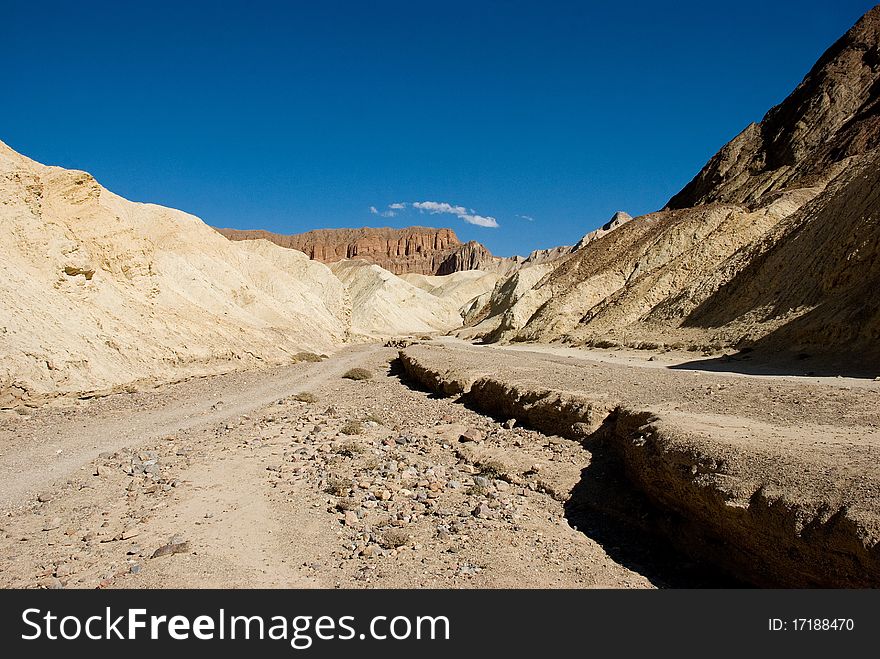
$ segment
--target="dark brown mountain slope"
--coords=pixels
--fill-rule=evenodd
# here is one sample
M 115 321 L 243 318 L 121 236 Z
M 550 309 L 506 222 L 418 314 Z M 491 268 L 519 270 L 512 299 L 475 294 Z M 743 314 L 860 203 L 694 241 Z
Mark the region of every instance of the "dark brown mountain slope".
M 769 111 L 760 124 L 752 124 L 718 152 L 689 184 L 668 202 L 668 207 L 678 209 L 714 202 L 751 203 L 779 190 L 810 186 L 826 182 L 840 171 L 848 157 L 869 151 L 880 144 L 880 5 L 868 12 L 849 31 L 827 50 L 797 88 L 780 104 Z

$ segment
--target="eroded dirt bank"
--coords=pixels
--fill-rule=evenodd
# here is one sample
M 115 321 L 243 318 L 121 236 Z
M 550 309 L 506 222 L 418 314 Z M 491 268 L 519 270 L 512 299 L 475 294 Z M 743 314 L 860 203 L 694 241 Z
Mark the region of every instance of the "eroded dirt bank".
M 880 388 L 877 384 L 779 378 L 759 378 L 639 367 L 553 355 L 443 344 L 411 346 L 399 354 L 408 377 L 443 395 L 459 394 L 467 406 L 550 433 L 580 440 L 590 456 L 580 482 L 571 491 L 570 509 L 587 502 L 594 511 L 617 519 L 646 534 L 663 534 L 675 548 L 748 582 L 764 586 L 877 587 L 880 583 L 880 431 Z M 596 496 L 594 478 L 609 480 L 608 472 L 621 474 L 620 497 Z
M 713 572 L 703 570 L 587 510 L 573 510 L 569 493 L 579 484 L 588 454 L 576 441 L 505 423 L 403 383 L 390 367 L 398 351 L 373 345 L 353 347 L 325 361 L 185 382 L 161 390 L 83 401 L 74 407 L 29 409 L 0 415 L 0 507 L 0 585 L 10 587 L 77 588 L 112 587 L 502 587 L 635 588 L 726 584 Z M 368 380 L 350 380 L 341 376 L 353 367 L 373 373 Z

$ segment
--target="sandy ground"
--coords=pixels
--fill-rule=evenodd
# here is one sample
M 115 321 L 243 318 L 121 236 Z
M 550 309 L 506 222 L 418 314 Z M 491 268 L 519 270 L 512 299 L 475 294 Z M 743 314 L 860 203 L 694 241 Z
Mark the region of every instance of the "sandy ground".
M 658 553 L 651 539 L 616 528 L 611 520 L 575 517 L 565 505 L 590 456 L 577 442 L 506 424 L 403 383 L 388 365 L 398 351 L 369 344 L 348 349 L 323 362 L 193 380 L 155 390 L 0 416 L 0 585 L 7 587 L 641 587 L 725 585 L 730 583 L 674 554 Z M 833 427 L 839 434 L 876 429 L 880 419 L 880 383 L 671 370 L 645 356 L 531 347 L 528 351 L 444 344 L 490 366 L 500 359 L 523 370 L 524 377 L 595 389 L 610 398 L 625 396 L 684 414 L 699 413 L 774 424 L 774 428 Z M 358 381 L 340 377 L 355 365 L 370 370 L 374 377 Z

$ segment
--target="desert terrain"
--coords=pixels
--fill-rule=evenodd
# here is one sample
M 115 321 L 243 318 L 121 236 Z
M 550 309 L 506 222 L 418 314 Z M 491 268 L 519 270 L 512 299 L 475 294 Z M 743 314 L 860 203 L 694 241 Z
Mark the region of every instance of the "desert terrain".
M 652 361 L 636 352 L 481 347 L 446 339 L 395 349 L 373 344 L 345 349 L 325 361 L 201 378 L 159 388 L 4 414 L 0 422 L 2 493 L 2 580 L 10 587 L 668 587 L 738 585 L 863 585 L 877 579 L 877 554 L 866 537 L 848 533 L 851 525 L 877 533 L 880 382 L 862 379 L 750 374 L 699 370 L 668 354 Z M 640 456 L 618 456 L 601 430 L 611 412 L 623 409 L 647 413 L 666 445 L 654 449 L 674 458 L 680 487 L 696 487 L 701 498 L 663 500 L 646 485 L 633 489 L 626 473 Z M 688 500 L 749 516 L 747 534 L 737 539 L 723 528 L 688 529 L 688 511 L 673 513 Z M 807 550 L 819 537 L 838 538 L 843 563 L 832 572 Z M 485 383 L 475 396 L 473 383 L 487 376 L 520 390 L 512 396 Z M 549 377 L 566 402 L 539 393 Z M 342 377 L 355 367 L 373 376 L 362 380 Z M 424 372 L 442 373 L 433 386 Z M 792 544 L 791 552 L 779 552 L 779 541 Z M 768 510 L 788 518 L 780 526 Z M 468 388 L 464 397 L 442 393 Z M 567 411 L 550 413 L 540 403 Z M 794 554 L 801 565 L 785 565 Z
M 261 230 L 217 229 L 184 211 L 123 199 L 85 172 L 39 163 L 0 143 L 0 586 L 22 588 L 317 587 L 489 587 L 629 588 L 738 586 L 859 588 L 880 586 L 880 32 L 880 7 L 875 7 L 829 48 L 786 99 L 728 143 L 660 210 L 634 218 L 622 211 L 572 244 L 503 258 L 443 227 L 323 229 L 288 236 Z

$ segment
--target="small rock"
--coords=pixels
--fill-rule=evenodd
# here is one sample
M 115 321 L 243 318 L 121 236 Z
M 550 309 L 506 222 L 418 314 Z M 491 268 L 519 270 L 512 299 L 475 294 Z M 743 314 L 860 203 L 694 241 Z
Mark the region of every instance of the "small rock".
M 57 529 L 61 526 L 62 522 L 61 518 L 57 517 L 44 524 L 42 530 L 45 531 L 49 531 Z
M 459 438 L 459 442 L 463 443 L 470 442 L 477 442 L 482 441 L 484 436 L 482 432 L 476 429 L 472 428 L 461 434 Z
M 158 548 L 154 552 L 151 557 L 153 559 L 169 555 L 181 553 L 185 553 L 189 551 L 189 543 L 186 541 L 176 543 L 169 543 Z
M 344 524 L 349 527 L 354 526 L 358 523 L 359 519 L 357 513 L 351 510 L 347 510 L 349 511 L 345 511 L 344 518 Z
M 481 503 L 472 511 L 472 515 L 476 517 L 485 517 L 491 515 L 491 508 L 485 503 Z
M 47 494 L 41 494 L 37 496 L 37 501 L 41 503 L 47 503 L 51 501 L 51 496 Z
M 513 429 L 516 424 L 516 419 L 513 418 L 506 421 L 503 424 L 506 429 Z
M 138 564 L 132 564 L 130 568 L 130 573 L 133 574 L 138 574 L 141 570 L 141 566 Z

